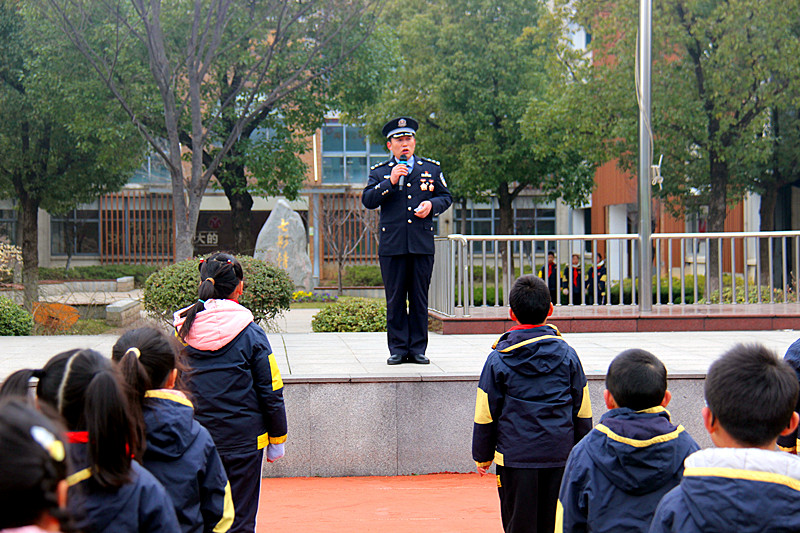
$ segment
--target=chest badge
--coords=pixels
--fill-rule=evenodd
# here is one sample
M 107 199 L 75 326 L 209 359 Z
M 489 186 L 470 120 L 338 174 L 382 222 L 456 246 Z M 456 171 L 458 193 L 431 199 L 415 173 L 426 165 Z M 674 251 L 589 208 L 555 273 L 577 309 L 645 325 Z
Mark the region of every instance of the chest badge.
M 421 180 L 420 187 L 421 191 L 428 191 L 428 182 L 425 180 Z
M 421 174 L 422 179 L 423 178 L 431 178 L 432 176 L 430 172 L 426 171 Z

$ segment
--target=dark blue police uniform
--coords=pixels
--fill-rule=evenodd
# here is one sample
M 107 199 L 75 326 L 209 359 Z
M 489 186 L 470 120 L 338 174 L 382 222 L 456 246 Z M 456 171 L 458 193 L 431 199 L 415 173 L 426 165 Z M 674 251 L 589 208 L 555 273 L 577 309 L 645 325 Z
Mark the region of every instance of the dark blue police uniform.
M 387 303 L 387 335 L 390 354 L 404 356 L 404 361 L 422 362 L 427 360 L 415 360 L 416 355 L 424 355 L 427 347 L 427 320 L 428 292 L 434 260 L 434 234 L 433 217 L 442 213 L 451 205 L 452 199 L 438 162 L 414 155 L 409 174 L 393 186 L 390 179 L 391 170 L 399 163 L 394 157 L 371 168 L 367 185 L 362 194 L 362 204 L 371 210 L 380 207 L 380 233 L 379 256 Z M 416 217 L 414 211 L 425 200 L 431 201 L 432 209 L 426 218 Z

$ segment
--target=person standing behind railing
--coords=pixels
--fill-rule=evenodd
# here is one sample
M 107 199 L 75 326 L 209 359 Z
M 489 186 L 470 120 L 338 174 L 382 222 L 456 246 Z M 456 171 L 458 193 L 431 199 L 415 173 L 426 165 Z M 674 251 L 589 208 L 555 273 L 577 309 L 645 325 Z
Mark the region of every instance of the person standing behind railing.
M 606 291 L 607 273 L 605 264 L 601 254 L 597 253 L 596 259 L 597 261 L 596 266 L 590 268 L 587 274 L 586 285 L 586 305 L 592 305 L 595 300 L 595 277 L 597 280 L 597 303 L 603 306 L 606 302 Z
M 558 301 L 558 283 L 559 277 L 558 268 L 555 261 L 555 255 L 553 251 L 549 251 L 547 257 L 546 274 L 544 266 L 538 273 L 538 277 L 544 280 L 547 284 L 551 298 L 551 302 L 555 305 Z
M 582 293 L 584 284 L 582 274 L 580 262 L 580 258 L 578 254 L 572 254 L 572 265 L 564 268 L 562 279 L 564 287 L 561 292 L 567 296 L 569 301 L 570 290 L 569 288 L 571 284 L 571 303 L 574 305 L 580 305 L 582 300 Z

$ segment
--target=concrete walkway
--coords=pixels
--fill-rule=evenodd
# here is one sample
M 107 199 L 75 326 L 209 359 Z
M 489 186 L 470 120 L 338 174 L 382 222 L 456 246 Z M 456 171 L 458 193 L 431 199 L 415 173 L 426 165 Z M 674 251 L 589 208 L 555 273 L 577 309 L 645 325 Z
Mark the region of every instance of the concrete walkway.
M 284 376 L 301 378 L 402 376 L 437 377 L 478 375 L 497 335 L 450 335 L 430 334 L 428 353 L 431 365 L 385 365 L 388 355 L 385 333 L 311 333 L 310 321 L 317 309 L 301 309 L 288 312 L 276 321 L 268 335 L 280 369 Z M 615 355 L 626 348 L 641 348 L 650 351 L 663 360 L 672 376 L 703 376 L 712 361 L 727 349 L 739 342 L 762 342 L 783 356 L 788 346 L 800 336 L 797 330 L 773 331 L 673 332 L 607 333 L 568 333 L 563 336 L 577 351 L 588 375 L 602 376 Z M 93 336 L 56 336 L 0 337 L 0 380 L 19 368 L 40 367 L 56 353 L 73 348 L 93 348 L 109 356 L 117 335 L 97 335 Z

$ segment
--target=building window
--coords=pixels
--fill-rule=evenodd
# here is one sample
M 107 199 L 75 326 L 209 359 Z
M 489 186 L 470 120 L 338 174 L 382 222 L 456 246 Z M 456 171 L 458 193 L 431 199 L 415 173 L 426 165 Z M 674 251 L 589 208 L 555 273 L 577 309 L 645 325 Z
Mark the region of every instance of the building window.
M 153 153 L 146 157 L 143 165 L 133 173 L 128 183 L 149 186 L 150 189 L 169 189 L 171 192 L 171 176 L 169 170 L 161 157 L 157 154 Z
M 525 196 L 527 197 L 517 197 L 512 204 L 515 235 L 555 235 L 555 206 L 553 202 L 544 202 L 535 197 Z M 472 235 L 494 235 L 499 233 L 500 221 L 500 213 L 497 201 L 494 197 L 490 203 L 477 203 L 469 202 L 466 211 L 466 228 L 461 228 L 462 232 Z M 457 225 L 464 219 L 461 206 L 456 206 L 454 216 Z M 479 253 L 482 249 L 481 242 L 475 242 L 474 251 Z M 493 251 L 494 243 L 487 242 L 487 252 Z M 537 243 L 537 252 L 541 252 L 543 248 L 543 243 Z M 514 243 L 514 251 L 518 250 L 518 243 Z
M 17 245 L 17 219 L 15 210 L 11 209 L 0 209 L 0 242 L 5 242 L 13 245 Z
M 321 130 L 322 140 L 322 183 L 327 184 L 366 184 L 369 167 L 387 159 L 387 153 L 383 141 L 371 142 L 363 133 L 362 128 L 342 124 L 336 119 L 327 119 Z
M 701 206 L 699 212 L 688 213 L 685 219 L 685 223 L 686 233 L 707 233 L 708 229 L 708 206 Z M 684 242 L 687 256 L 693 258 L 696 249 L 699 260 L 706 255 L 706 239 L 699 235 L 697 240 L 687 238 Z
M 98 209 L 77 209 L 72 211 L 64 217 L 51 217 L 51 255 L 99 255 L 100 229 L 100 222 Z

